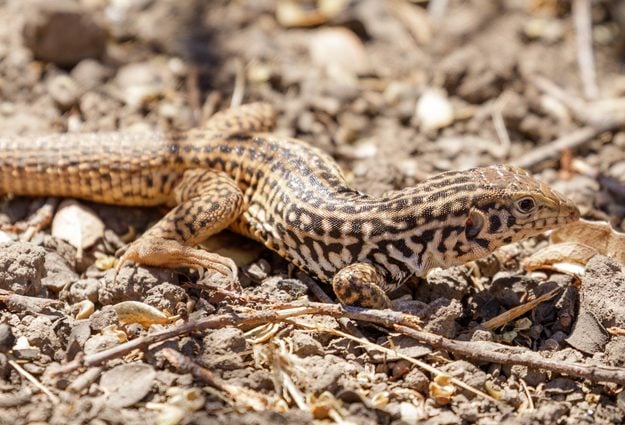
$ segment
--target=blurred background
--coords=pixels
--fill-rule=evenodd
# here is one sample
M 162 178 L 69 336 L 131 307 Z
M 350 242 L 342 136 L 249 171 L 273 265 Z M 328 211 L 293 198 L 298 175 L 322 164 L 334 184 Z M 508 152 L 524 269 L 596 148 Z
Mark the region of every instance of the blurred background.
M 622 97 L 625 87 L 623 68 L 625 6 L 619 1 L 491 0 L 386 0 L 239 0 L 235 1 L 167 0 L 0 0 L 0 135 L 9 135 L 72 131 L 132 131 L 184 129 L 200 125 L 216 110 L 255 100 L 271 102 L 280 112 L 279 133 L 307 140 L 335 155 L 356 187 L 374 194 L 412 184 L 432 173 L 508 161 L 525 166 L 576 199 L 587 216 L 607 219 L 623 229 L 625 166 L 625 134 L 620 131 L 625 115 Z

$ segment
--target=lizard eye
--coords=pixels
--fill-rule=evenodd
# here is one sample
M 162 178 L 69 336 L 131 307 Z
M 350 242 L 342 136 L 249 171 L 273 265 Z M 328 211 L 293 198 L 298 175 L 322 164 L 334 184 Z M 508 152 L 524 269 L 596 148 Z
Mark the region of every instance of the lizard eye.
M 482 229 L 484 225 L 484 220 L 483 215 L 476 211 L 471 211 L 469 216 L 466 221 L 465 226 L 465 234 L 468 239 L 473 239 L 479 234 Z
M 526 198 L 522 198 L 516 202 L 516 208 L 522 213 L 529 213 L 533 211 L 535 209 L 536 205 L 534 200 L 530 197 L 524 197 Z

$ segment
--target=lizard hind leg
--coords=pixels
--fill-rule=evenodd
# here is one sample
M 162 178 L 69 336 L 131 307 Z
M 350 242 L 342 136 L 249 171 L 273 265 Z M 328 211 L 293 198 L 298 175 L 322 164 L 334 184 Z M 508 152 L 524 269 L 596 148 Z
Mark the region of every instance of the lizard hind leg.
M 380 272 L 372 265 L 367 263 L 354 263 L 343 268 L 335 275 L 332 281 L 333 289 L 337 297 L 342 304 L 379 309 L 387 309 L 391 308 L 391 302 L 383 289 L 385 285 L 384 278 Z
M 232 179 L 222 172 L 210 170 L 187 170 L 174 190 L 177 206 L 140 237 L 130 245 L 116 265 L 116 273 L 128 262 L 132 261 L 138 264 L 169 268 L 186 267 L 212 270 L 228 277 L 234 285 L 237 285 L 237 267 L 231 259 L 193 247 L 226 228 L 240 215 L 243 207 L 243 194 Z

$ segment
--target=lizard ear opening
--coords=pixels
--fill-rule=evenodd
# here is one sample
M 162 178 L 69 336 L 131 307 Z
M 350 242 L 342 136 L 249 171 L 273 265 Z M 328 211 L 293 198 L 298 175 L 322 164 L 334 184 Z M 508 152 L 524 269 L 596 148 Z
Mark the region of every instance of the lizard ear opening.
M 483 227 L 485 222 L 483 214 L 479 210 L 472 209 L 465 223 L 465 234 L 468 239 L 472 239 L 476 237 L 481 231 Z

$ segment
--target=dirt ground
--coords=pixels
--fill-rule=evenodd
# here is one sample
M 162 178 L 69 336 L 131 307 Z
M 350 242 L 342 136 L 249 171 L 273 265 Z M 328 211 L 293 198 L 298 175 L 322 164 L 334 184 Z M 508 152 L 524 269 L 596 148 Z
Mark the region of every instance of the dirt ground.
M 72 131 L 122 131 L 181 130 L 200 125 L 216 111 L 237 103 L 266 100 L 279 110 L 278 134 L 298 137 L 333 154 L 355 188 L 374 195 L 411 185 L 437 172 L 500 163 L 519 163 L 576 201 L 585 218 L 608 221 L 617 231 L 625 231 L 625 138 L 622 99 L 624 95 L 625 9 L 620 1 L 593 1 L 589 19 L 596 77 L 578 64 L 580 30 L 569 2 L 556 0 L 440 1 L 137 0 L 25 1 L 0 0 L 0 137 Z M 184 322 L 251 313 L 314 300 L 310 281 L 266 248 L 227 233 L 208 244 L 239 263 L 243 295 L 229 294 L 214 289 L 218 279 L 193 272 L 127 267 L 113 280 L 114 254 L 166 211 L 78 203 L 58 205 L 52 229 L 16 234 L 2 231 L 0 255 L 0 424 L 125 423 L 276 424 L 337 423 L 372 424 L 541 423 L 552 424 L 624 423 L 625 393 L 621 384 L 519 364 L 477 360 L 421 343 L 392 328 L 317 314 L 240 327 L 223 324 L 141 347 L 65 373 L 53 373 L 59 366 Z M 549 243 L 545 236 L 505 247 L 482 261 L 416 278 L 392 295 L 397 309 L 416 314 L 425 331 L 467 343 L 479 353 L 494 351 L 492 343 L 506 344 L 512 353 L 535 352 L 556 362 L 625 368 L 625 337 L 605 328 L 625 329 L 625 271 L 616 260 L 596 254 L 579 273 L 524 269 L 523 260 Z M 55 207 L 59 200 L 15 198 L 3 200 L 0 224 L 23 221 L 43 205 Z M 487 331 L 483 326 L 487 320 L 556 288 L 556 295 L 519 318 Z M 541 151 L 556 139 L 586 134 L 565 150 Z M 379 346 L 364 345 L 348 336 L 357 335 Z M 440 371 L 429 371 L 408 359 L 416 359 Z M 461 381 L 477 391 L 449 382 L 449 376 Z

